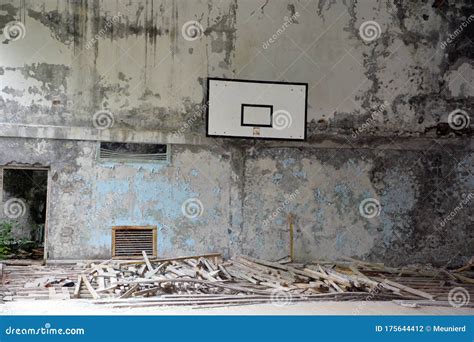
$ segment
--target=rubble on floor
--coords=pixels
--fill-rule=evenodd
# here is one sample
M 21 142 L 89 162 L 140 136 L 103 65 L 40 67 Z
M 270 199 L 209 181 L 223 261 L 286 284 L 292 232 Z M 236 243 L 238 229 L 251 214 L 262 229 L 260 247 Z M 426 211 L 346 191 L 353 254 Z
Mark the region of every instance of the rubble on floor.
M 406 306 L 436 305 L 448 305 L 448 295 L 453 288 L 460 287 L 469 295 L 474 295 L 474 275 L 471 264 L 457 270 L 450 270 L 411 266 L 402 268 L 392 268 L 376 263 L 369 263 L 351 259 L 339 262 L 321 261 L 310 263 L 271 262 L 244 256 L 224 261 L 219 254 L 212 254 L 163 259 L 150 258 L 144 252 L 142 260 L 114 260 L 66 267 L 34 266 L 21 270 L 21 266 L 8 266 L 9 276 L 3 280 L 13 300 L 30 299 L 67 299 L 72 298 L 93 299 L 94 303 L 116 307 L 131 307 L 185 305 L 207 307 L 269 303 L 284 305 L 296 302 L 326 300 L 397 300 L 398 304 Z

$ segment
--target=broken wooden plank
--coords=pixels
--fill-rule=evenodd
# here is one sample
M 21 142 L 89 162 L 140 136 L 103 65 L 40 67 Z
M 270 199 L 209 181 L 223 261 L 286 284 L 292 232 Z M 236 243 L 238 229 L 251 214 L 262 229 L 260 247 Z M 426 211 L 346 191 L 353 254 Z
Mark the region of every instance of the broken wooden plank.
M 123 294 L 119 297 L 121 299 L 130 297 L 134 292 L 136 292 L 139 286 L 139 284 L 134 284 Z
M 189 259 L 198 259 L 202 257 L 207 258 L 216 258 L 221 257 L 221 253 L 210 253 L 208 254 L 186 256 L 185 256 L 170 258 L 149 258 L 150 262 L 157 263 L 168 261 L 179 261 Z M 136 260 L 138 261 L 128 261 L 120 262 L 121 265 L 134 264 L 142 264 L 146 262 L 144 261 Z
M 145 274 L 145 278 L 151 278 L 159 272 L 163 270 L 170 263 L 167 261 L 165 262 L 164 262 L 159 266 L 152 271 L 146 272 Z
M 79 295 L 82 282 L 82 277 L 83 276 L 79 275 L 77 281 L 76 286 L 75 284 L 75 289 L 73 294 L 73 298 L 79 298 Z
M 100 297 L 92 286 L 88 279 L 86 275 L 82 275 L 82 280 L 89 292 L 92 296 L 95 299 L 99 299 Z
M 420 290 L 404 285 L 398 283 L 394 281 L 386 279 L 381 279 L 382 282 L 391 286 L 399 289 L 408 293 L 410 293 L 430 300 L 434 300 L 434 296 L 430 294 Z
M 142 254 L 147 267 L 150 272 L 152 272 L 154 269 L 150 262 L 150 260 L 148 258 L 146 251 L 142 251 Z

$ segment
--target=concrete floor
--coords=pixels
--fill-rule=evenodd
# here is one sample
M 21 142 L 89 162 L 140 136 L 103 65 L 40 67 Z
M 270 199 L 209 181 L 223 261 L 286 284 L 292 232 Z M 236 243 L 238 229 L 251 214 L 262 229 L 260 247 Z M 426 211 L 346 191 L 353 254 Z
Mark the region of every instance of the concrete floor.
M 277 306 L 269 304 L 211 308 L 173 307 L 122 308 L 116 309 L 94 304 L 86 300 L 73 300 L 63 301 L 57 300 L 34 301 L 26 300 L 24 301 L 10 302 L 0 305 L 0 315 L 474 315 L 474 309 L 470 308 L 435 307 L 425 307 L 415 308 L 403 307 L 391 302 L 326 302 L 300 303 L 284 306 Z

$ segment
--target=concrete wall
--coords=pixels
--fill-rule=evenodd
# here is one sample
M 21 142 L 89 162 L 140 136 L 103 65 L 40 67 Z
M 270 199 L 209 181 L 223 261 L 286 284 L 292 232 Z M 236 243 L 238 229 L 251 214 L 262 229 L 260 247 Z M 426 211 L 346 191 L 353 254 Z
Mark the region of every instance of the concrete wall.
M 110 226 L 117 224 L 158 224 L 159 252 L 163 255 L 218 251 L 227 255 L 245 253 L 272 259 L 288 255 L 288 213 L 293 214 L 296 233 L 295 249 L 298 260 L 352 256 L 396 264 L 409 262 L 460 263 L 472 253 L 472 195 L 474 186 L 472 163 L 472 129 L 468 124 L 455 130 L 447 117 L 455 110 L 462 110 L 465 121 L 472 121 L 474 65 L 473 58 L 474 23 L 469 19 L 473 5 L 468 1 L 432 1 L 428 2 L 310 1 L 197 0 L 83 1 L 33 1 L 5 0 L 0 6 L 0 28 L 4 30 L 0 52 L 0 165 L 34 164 L 51 167 L 48 251 L 50 259 L 106 257 L 110 255 Z M 204 138 L 205 78 L 209 76 L 309 83 L 307 143 L 214 139 Z M 145 164 L 100 164 L 95 157 L 98 140 L 173 143 L 171 165 Z M 180 207 L 188 198 L 198 198 L 204 206 L 201 216 L 191 219 L 184 216 Z M 376 198 L 382 209 L 377 217 L 367 218 L 359 213 L 359 204 L 366 198 Z M 376 21 L 380 29 L 372 42 L 359 31 L 366 21 Z M 20 21 L 21 39 L 5 39 L 5 31 L 11 21 Z M 96 114 L 102 110 L 113 118 L 113 126 L 97 130 Z M 187 22 L 196 20 L 202 28 L 195 38 L 184 34 Z
M 136 163 L 131 164 L 103 163 L 96 158 L 97 142 L 53 140 L 17 139 L 2 138 L 0 165 L 41 165 L 49 168 L 49 196 L 47 244 L 48 256 L 53 259 L 104 258 L 111 256 L 111 225 L 157 225 L 159 253 L 164 256 L 188 253 L 224 252 L 229 256 L 229 215 L 232 202 L 228 199 L 232 188 L 230 158 L 199 147 L 174 146 L 172 164 Z M 184 201 L 197 197 L 203 204 L 198 215 L 190 217 L 184 215 L 182 208 Z M 190 161 L 198 158 L 202 163 L 197 169 Z M 7 219 L 2 209 L 1 217 Z

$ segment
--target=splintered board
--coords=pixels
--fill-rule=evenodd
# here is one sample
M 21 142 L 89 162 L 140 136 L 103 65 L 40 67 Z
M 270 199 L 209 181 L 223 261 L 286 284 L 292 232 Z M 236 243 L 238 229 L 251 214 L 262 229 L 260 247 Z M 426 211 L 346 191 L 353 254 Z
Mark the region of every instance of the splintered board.
M 233 79 L 208 78 L 207 127 L 207 136 L 242 138 L 276 139 L 295 140 L 306 140 L 307 99 L 308 83 L 295 83 L 241 80 Z

